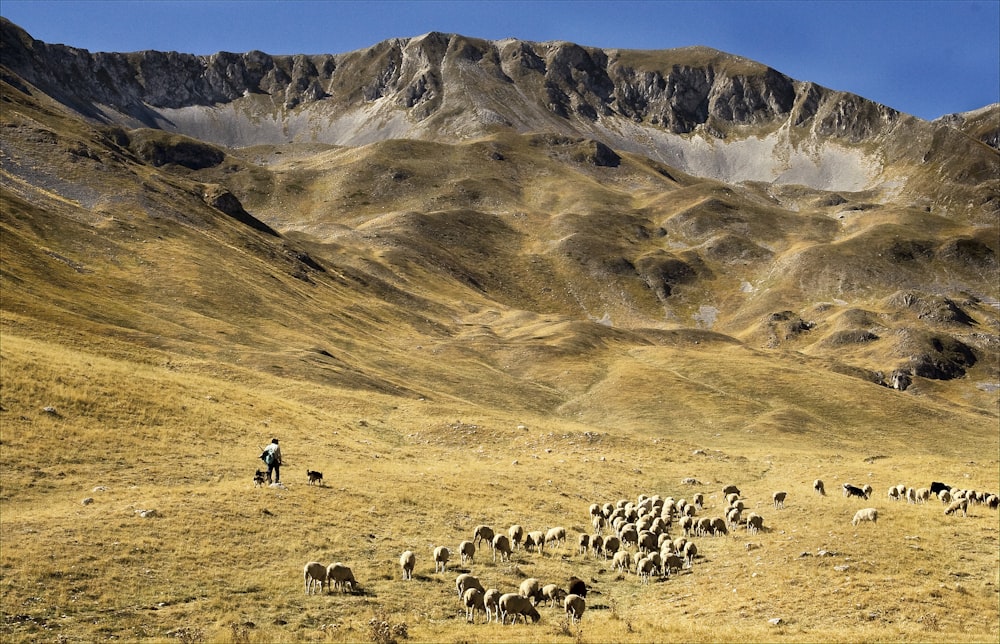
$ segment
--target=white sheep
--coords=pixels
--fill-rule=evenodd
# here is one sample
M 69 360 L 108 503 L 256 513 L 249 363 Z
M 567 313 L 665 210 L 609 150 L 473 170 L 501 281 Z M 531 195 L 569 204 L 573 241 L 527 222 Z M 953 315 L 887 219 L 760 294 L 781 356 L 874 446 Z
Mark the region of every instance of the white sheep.
M 495 535 L 491 544 L 493 551 L 493 559 L 495 564 L 497 558 L 497 554 L 499 553 L 502 561 L 509 561 L 512 550 L 508 536 L 504 534 Z
M 585 597 L 575 594 L 569 594 L 564 598 L 563 603 L 567 615 L 571 620 L 573 622 L 579 622 L 581 619 L 586 607 Z
M 485 594 L 485 590 L 478 579 L 470 573 L 464 573 L 457 576 L 456 581 L 456 587 L 458 596 L 462 598 L 464 594 L 468 589 L 473 588 L 478 589 Z
M 541 582 L 536 578 L 527 578 L 521 583 L 517 594 L 525 598 L 530 600 L 533 605 L 542 599 L 541 590 Z
M 487 621 L 489 623 L 494 620 L 500 622 L 499 601 L 501 595 L 500 591 L 494 588 L 490 588 L 484 594 L 483 599 Z
M 746 519 L 746 525 L 748 533 L 753 534 L 757 534 L 763 527 L 763 517 L 755 513 L 751 512 Z
M 476 550 L 476 545 L 471 541 L 465 540 L 460 543 L 458 547 L 462 564 L 473 563 Z
M 415 567 L 416 559 L 415 553 L 409 550 L 405 550 L 400 557 L 400 563 L 403 573 L 403 578 L 406 580 L 411 580 L 413 571 Z
M 335 588 L 345 592 L 349 589 L 353 592 L 357 583 L 351 569 L 340 562 L 336 562 L 327 568 L 327 574 L 328 584 Z
M 636 574 L 640 579 L 640 583 L 647 584 L 654 571 L 655 565 L 653 560 L 648 557 L 642 557 L 636 563 Z
M 540 615 L 530 601 L 524 597 L 514 593 L 507 593 L 500 596 L 498 603 L 501 622 L 505 623 L 508 616 L 510 616 L 512 625 L 516 623 L 518 615 L 523 617 L 526 624 L 529 617 L 536 623 L 540 618 Z
M 695 493 L 692 497 L 692 504 L 699 509 L 702 509 L 704 506 L 704 495 L 701 493 Z
M 967 517 L 968 505 L 968 498 L 963 498 L 952 501 L 944 512 L 946 516 L 961 511 L 963 516 Z
M 545 545 L 554 542 L 558 544 L 560 543 L 564 543 L 566 539 L 566 529 L 563 527 L 555 527 L 548 530 L 545 536 Z
M 852 525 L 856 526 L 863 521 L 869 521 L 873 523 L 877 523 L 878 516 L 878 512 L 876 508 L 865 508 L 857 511 L 852 520 Z
M 612 562 L 612 568 L 621 570 L 622 572 L 629 573 L 631 566 L 631 557 L 628 551 L 623 550 L 615 553 Z
M 580 533 L 578 540 L 578 549 L 580 554 L 586 555 L 590 547 L 591 535 L 584 533 Z
M 785 500 L 787 496 L 787 491 L 775 491 L 772 496 L 774 506 L 776 509 L 783 508 Z
M 551 608 L 559 604 L 561 604 L 567 593 L 567 592 L 556 584 L 546 584 L 541 589 L 542 601 L 548 601 Z
M 865 498 L 869 498 L 874 490 L 870 484 L 864 484 L 861 488 L 865 496 Z
M 682 570 L 684 566 L 683 561 L 677 554 L 671 554 L 663 557 L 662 568 L 664 576 L 670 576 L 673 572 Z
M 930 496 L 930 490 L 927 488 L 918 488 L 915 493 L 917 501 L 923 503 L 929 500 Z
M 816 479 L 813 484 L 813 488 L 816 493 L 822 496 L 825 496 L 825 487 L 823 481 L 820 479 Z
M 900 494 L 898 488 L 895 486 L 893 486 L 888 489 L 887 494 L 889 500 L 894 501 L 900 501 Z
M 524 537 L 524 528 L 520 525 L 514 524 L 509 527 L 508 532 L 508 536 L 514 549 L 520 549 L 521 543 Z
M 462 603 L 466 606 L 467 616 L 467 622 L 475 623 L 475 611 L 478 610 L 486 614 L 486 608 L 484 600 L 484 592 L 478 588 L 468 588 L 462 596 Z M 486 620 L 489 621 L 488 615 Z
M 693 542 L 686 543 L 682 554 L 683 554 L 686 568 L 691 568 L 695 557 L 698 551 L 696 544 Z
M 950 490 L 942 490 L 937 494 L 942 503 L 950 503 L 952 500 L 952 496 Z
M 618 552 L 621 547 L 621 540 L 615 536 L 609 536 L 604 540 L 603 549 L 605 559 L 612 557 Z
M 327 568 L 323 564 L 314 561 L 305 564 L 303 573 L 304 577 L 305 594 L 313 594 L 317 583 L 322 594 L 323 586 L 327 579 Z
M 591 548 L 593 552 L 595 557 L 603 556 L 604 542 L 604 538 L 599 534 L 592 535 L 590 540 Z
M 450 557 L 450 550 L 444 546 L 436 546 L 433 551 L 433 556 L 435 567 L 434 572 L 446 572 L 446 567 Z

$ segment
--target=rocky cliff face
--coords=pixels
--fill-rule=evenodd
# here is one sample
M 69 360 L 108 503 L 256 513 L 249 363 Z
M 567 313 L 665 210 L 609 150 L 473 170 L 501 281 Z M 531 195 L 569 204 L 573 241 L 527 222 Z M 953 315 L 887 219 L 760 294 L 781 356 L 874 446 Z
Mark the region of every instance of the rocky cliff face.
M 440 33 L 383 42 L 365 50 L 337 55 L 272 56 L 258 51 L 198 56 L 173 52 L 99 53 L 37 41 L 8 21 L 2 21 L 2 56 L 4 65 L 25 80 L 88 117 L 110 120 L 108 108 L 147 126 L 168 128 L 165 113 L 185 108 L 232 105 L 254 96 L 269 98 L 274 110 L 287 119 L 304 106 L 319 107 L 334 115 L 380 105 L 383 121 L 389 112 L 400 112 L 413 124 L 436 116 L 435 126 L 445 133 L 475 124 L 480 132 L 501 123 L 529 130 L 537 123 L 525 122 L 525 114 L 535 114 L 566 127 L 588 122 L 624 120 L 674 134 L 688 134 L 702 127 L 715 138 L 724 138 L 733 126 L 777 127 L 784 124 L 855 142 L 883 132 L 901 117 L 897 112 L 864 99 L 795 80 L 762 65 L 710 49 L 698 48 L 660 52 L 606 51 L 563 42 L 484 41 Z

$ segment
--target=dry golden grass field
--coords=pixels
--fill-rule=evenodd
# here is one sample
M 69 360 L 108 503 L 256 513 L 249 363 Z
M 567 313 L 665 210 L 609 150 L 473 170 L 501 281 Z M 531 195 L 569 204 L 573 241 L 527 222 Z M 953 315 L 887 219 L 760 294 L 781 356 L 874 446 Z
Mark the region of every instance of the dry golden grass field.
M 887 500 L 890 485 L 926 486 L 935 479 L 974 489 L 999 489 L 995 421 L 929 403 L 897 402 L 904 395 L 847 378 L 829 403 L 848 405 L 852 396 L 870 396 L 878 412 L 844 411 L 840 425 L 810 431 L 807 418 L 737 423 L 754 388 L 717 380 L 709 403 L 665 381 L 663 403 L 646 407 L 647 418 L 624 418 L 619 409 L 638 403 L 623 385 L 611 406 L 595 405 L 578 414 L 533 415 L 439 400 L 369 394 L 172 357 L 150 350 L 109 357 L 108 351 L 77 350 L 19 333 L 8 323 L 2 343 L 2 588 L 4 641 L 198 641 L 225 642 L 360 641 L 564 641 L 597 642 L 713 641 L 992 641 L 998 636 L 998 524 L 996 511 L 974 504 L 968 518 L 945 516 L 940 501 L 914 505 Z M 647 585 L 576 549 L 577 534 L 590 531 L 588 505 L 655 494 L 679 498 L 704 493 L 706 516 L 721 514 L 723 485 L 738 484 L 749 506 L 766 518 L 763 533 L 695 538 L 700 554 L 689 571 Z M 510 592 L 527 576 L 564 585 L 573 574 L 589 583 L 588 609 L 579 625 L 568 622 L 561 610 L 541 607 L 541 622 L 527 625 L 467 624 L 453 585 L 457 573 L 471 571 L 487 586 Z M 516 550 L 510 562 L 495 563 L 484 545 L 471 565 L 453 561 L 445 573 L 434 573 L 433 546 L 457 547 L 480 523 L 504 530 L 515 522 L 532 531 L 564 525 L 568 542 L 539 554 Z M 356 591 L 305 595 L 301 567 L 311 560 L 349 564 L 359 583 Z M 282 488 L 256 488 L 251 480 L 260 446 L 280 436 L 285 458 Z M 843 481 L 874 486 L 871 501 L 847 500 L 837 490 Z M 414 579 L 404 582 L 397 561 L 406 548 L 418 554 Z M 879 523 L 851 526 L 850 518 L 864 505 L 880 509 Z M 737 350 L 727 360 L 736 372 L 761 368 Z M 641 376 L 650 355 L 615 367 Z M 325 486 L 307 485 L 306 468 L 324 472 Z M 788 491 L 784 509 L 772 508 L 771 492 Z M 820 498 L 811 488 L 815 477 L 825 480 L 829 495 Z M 777 430 L 802 422 L 800 431 Z

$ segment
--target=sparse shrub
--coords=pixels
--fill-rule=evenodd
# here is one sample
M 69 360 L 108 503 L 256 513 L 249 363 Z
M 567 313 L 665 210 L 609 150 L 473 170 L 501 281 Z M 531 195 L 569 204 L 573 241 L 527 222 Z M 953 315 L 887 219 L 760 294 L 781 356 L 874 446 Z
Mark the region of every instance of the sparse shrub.
M 252 624 L 246 622 L 242 623 L 234 622 L 230 622 L 231 637 L 233 644 L 250 644 L 250 629 Z
M 573 631 L 571 627 L 571 620 L 567 617 L 556 622 L 554 628 L 556 635 L 565 636 L 573 636 Z
M 205 638 L 204 630 L 199 628 L 189 627 L 182 627 L 169 632 L 168 635 L 180 640 L 184 644 L 195 644 L 199 642 L 203 642 Z
M 397 644 L 398 639 L 408 639 L 408 625 L 404 622 L 396 624 L 392 623 L 384 613 L 377 613 L 369 622 L 369 640 L 377 644 Z

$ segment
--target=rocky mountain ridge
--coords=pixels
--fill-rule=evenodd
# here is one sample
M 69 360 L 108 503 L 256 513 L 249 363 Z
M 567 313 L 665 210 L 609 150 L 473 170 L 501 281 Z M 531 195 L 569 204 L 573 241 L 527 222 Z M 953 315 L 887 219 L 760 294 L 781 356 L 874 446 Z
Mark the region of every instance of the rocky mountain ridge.
M 417 37 L 384 41 L 364 50 L 341 54 L 274 56 L 258 51 L 198 56 L 173 52 L 98 53 L 39 42 L 5 19 L 2 24 L 2 58 L 7 69 L 86 117 L 100 121 L 166 129 L 225 146 L 312 141 L 340 145 L 359 145 L 389 138 L 445 139 L 484 136 L 501 127 L 523 132 L 546 130 L 596 139 L 614 148 L 645 154 L 690 172 L 729 181 L 759 180 L 806 184 L 816 188 L 858 190 L 894 183 L 883 171 L 901 158 L 918 164 L 941 137 L 937 127 L 855 95 L 796 80 L 756 62 L 702 47 L 654 52 L 589 48 L 566 42 L 487 41 L 434 32 Z M 880 140 L 881 151 L 875 155 L 860 144 Z M 913 138 L 927 142 L 913 150 Z

